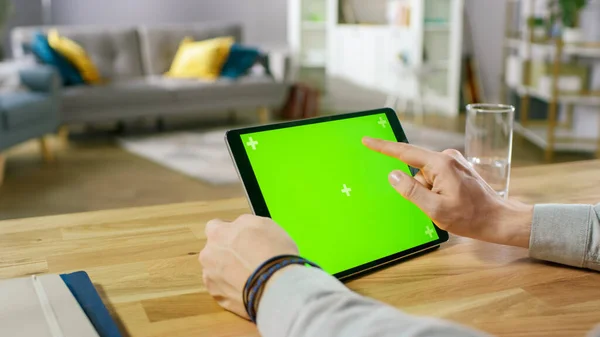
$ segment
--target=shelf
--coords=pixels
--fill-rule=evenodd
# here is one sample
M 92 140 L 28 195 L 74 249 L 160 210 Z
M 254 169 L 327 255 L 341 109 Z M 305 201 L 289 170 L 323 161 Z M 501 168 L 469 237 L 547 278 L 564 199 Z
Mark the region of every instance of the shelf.
M 448 60 L 437 60 L 433 61 L 427 61 L 423 64 L 422 68 L 425 70 L 430 71 L 445 71 L 449 70 L 450 61 Z
M 367 24 L 363 23 L 359 24 L 337 23 L 337 27 L 354 28 L 378 29 L 388 29 L 393 26 L 386 24 Z
M 506 38 L 505 41 L 505 47 L 510 48 L 521 48 L 526 42 L 526 41 L 516 38 Z
M 558 97 L 557 102 L 563 104 L 571 104 L 583 106 L 600 106 L 600 96 L 590 95 L 567 95 L 563 94 Z M 540 91 L 536 88 L 524 86 L 512 87 L 508 86 L 512 89 L 517 91 L 520 96 L 526 95 L 543 100 L 548 102 L 552 100 L 552 96 Z
M 300 65 L 301 67 L 306 68 L 323 68 L 326 66 L 326 62 L 323 60 L 324 61 L 318 60 L 303 60 Z
M 406 66 L 399 62 L 393 62 L 391 66 L 392 70 L 401 74 L 408 75 L 412 75 L 420 77 L 424 76 L 428 76 L 432 74 L 437 73 L 445 72 L 449 71 L 449 61 L 443 60 L 436 61 L 426 62 L 419 67 Z
M 554 150 L 557 151 L 584 152 L 595 152 L 598 148 L 597 139 L 587 139 L 577 138 L 576 133 L 572 130 L 561 128 L 556 128 L 555 133 L 555 139 Z M 548 135 L 547 126 L 529 126 L 525 127 L 515 121 L 514 126 L 515 132 L 521 135 L 536 145 L 543 149 L 547 149 L 548 145 L 547 139 Z
M 302 28 L 305 30 L 316 30 L 314 31 L 325 30 L 326 28 L 326 23 L 323 21 L 304 21 L 302 24 Z
M 596 57 L 600 58 L 600 44 L 592 44 L 578 43 L 576 44 L 565 44 L 563 48 L 563 52 L 565 55 L 569 55 L 587 57 Z M 517 49 L 522 47 L 529 43 L 527 40 L 516 38 L 506 38 L 505 41 L 505 47 Z M 556 47 L 555 42 L 550 40 L 551 41 L 535 41 L 531 43 L 532 46 L 538 48 L 543 48 L 550 52 L 554 51 Z
M 425 24 L 425 26 L 424 28 L 425 32 L 449 32 L 450 30 L 450 25 L 447 23 L 442 23 L 440 24 Z
M 311 68 L 318 68 L 325 67 L 326 63 L 326 56 L 325 52 L 316 52 L 312 53 L 304 54 L 301 60 L 301 65 L 302 67 Z

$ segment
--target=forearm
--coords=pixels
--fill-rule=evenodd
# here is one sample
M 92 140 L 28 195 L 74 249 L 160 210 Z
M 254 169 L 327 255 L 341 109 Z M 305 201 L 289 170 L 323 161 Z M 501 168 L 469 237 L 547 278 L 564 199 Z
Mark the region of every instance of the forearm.
M 600 205 L 595 206 L 587 205 L 535 205 L 530 242 L 530 256 L 537 259 L 545 260 L 572 266 L 600 271 Z
M 258 328 L 264 337 L 343 336 L 351 336 L 355 337 L 370 336 L 410 337 L 425 336 L 485 336 L 485 334 L 441 320 L 407 315 L 389 306 L 363 297 L 352 292 L 336 279 L 317 269 L 298 267 L 285 270 L 267 288 L 260 303 L 258 314 Z

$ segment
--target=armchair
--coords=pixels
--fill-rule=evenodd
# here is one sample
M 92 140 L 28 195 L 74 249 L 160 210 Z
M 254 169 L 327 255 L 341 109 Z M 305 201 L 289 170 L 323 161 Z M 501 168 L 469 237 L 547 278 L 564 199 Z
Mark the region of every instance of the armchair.
M 39 138 L 43 157 L 46 162 L 53 161 L 53 156 L 44 138 L 46 134 L 56 132 L 60 122 L 59 113 L 59 97 L 60 83 L 58 75 L 52 67 L 36 65 L 20 71 L 21 82 L 31 91 L 22 91 L 0 94 L 0 186 L 3 182 L 5 158 L 2 153 L 5 149 L 34 138 Z

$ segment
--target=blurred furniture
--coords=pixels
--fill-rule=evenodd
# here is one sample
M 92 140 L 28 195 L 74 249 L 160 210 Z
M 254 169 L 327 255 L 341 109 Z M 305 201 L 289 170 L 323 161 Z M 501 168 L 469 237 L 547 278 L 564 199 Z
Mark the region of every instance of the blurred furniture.
M 20 71 L 21 82 L 31 91 L 20 91 L 0 94 L 0 185 L 2 184 L 5 160 L 2 151 L 17 144 L 35 138 L 39 138 L 43 157 L 46 162 L 52 162 L 53 156 L 44 138 L 46 134 L 56 132 L 60 123 L 59 112 L 60 80 L 53 68 L 41 65 Z
M 516 93 L 521 99 L 520 108 L 517 112 L 519 117 L 515 124 L 515 131 L 545 151 L 545 159 L 551 162 L 556 151 L 595 152 L 600 156 L 600 83 L 597 79 L 600 72 L 600 42 L 590 42 L 567 43 L 559 37 L 540 36 L 537 30 L 524 22 L 534 17 L 544 17 L 545 13 L 540 13 L 534 0 L 512 1 L 507 2 L 507 29 L 504 47 L 504 68 L 502 99 L 507 101 L 510 93 Z M 540 113 L 531 109 L 532 98 L 549 103 L 545 118 L 532 118 L 533 113 Z
M 26 54 L 23 46 L 30 42 L 35 32 L 45 32 L 55 27 L 60 34 L 74 40 L 86 50 L 106 81 L 105 85 L 65 87 L 62 94 L 62 122 L 66 124 L 135 119 L 141 117 L 165 117 L 173 115 L 200 115 L 207 111 L 230 111 L 238 109 L 257 109 L 262 122 L 267 122 L 270 108 L 279 108 L 283 103 L 287 89 L 285 79 L 287 70 L 273 69 L 276 79 L 266 74 L 262 75 L 252 74 L 236 80 L 222 79 L 211 81 L 166 78 L 162 75 L 168 71 L 181 41 L 188 36 L 196 40 L 225 36 L 233 36 L 237 42 L 242 42 L 242 28 L 238 25 L 208 24 L 177 24 L 130 27 L 98 26 L 19 27 L 14 29 L 11 34 L 13 50 L 17 57 Z M 275 59 L 279 55 L 268 55 Z
M 70 270 L 85 270 L 99 290 L 105 304 L 130 337 L 170 336 L 185 337 L 210 336 L 259 336 L 255 325 L 221 309 L 207 292 L 202 282 L 202 272 L 197 255 L 206 242 L 204 224 L 212 218 L 234 219 L 241 214 L 250 212 L 246 198 L 228 200 L 190 203 L 74 214 L 0 222 L 0 239 L 3 262 L 0 268 L 0 279 L 47 273 L 59 273 Z M 454 236 L 438 250 L 367 275 L 348 283 L 349 288 L 413 314 L 428 315 L 449 319 L 500 336 L 561 336 L 584 335 L 597 323 L 600 310 L 600 273 L 533 261 L 525 249 L 491 244 Z M 600 160 L 514 169 L 510 195 L 529 203 L 594 203 L 599 200 Z
M 326 68 L 328 75 L 344 78 L 358 85 L 383 92 L 402 101 L 411 101 L 425 110 L 452 116 L 458 115 L 459 111 L 463 28 L 464 0 L 375 0 L 380 4 L 371 6 L 382 11 L 383 21 L 365 25 L 345 21 L 344 15 L 340 15 L 343 0 L 329 0 L 328 12 L 332 17 L 328 22 L 328 55 Z M 359 3 L 355 1 L 353 7 L 358 17 L 372 1 Z M 407 72 L 412 76 L 404 76 Z
M 435 92 L 434 88 L 430 87 L 429 80 L 436 75 L 447 72 L 447 64 L 441 62 L 437 64 L 428 63 L 418 67 L 411 67 L 399 62 L 395 71 L 397 75 L 397 79 L 401 81 L 412 80 L 414 87 L 414 95 L 411 97 L 405 97 L 405 92 L 401 91 L 395 92 L 389 92 L 384 106 L 396 109 L 400 101 L 401 105 L 398 111 L 401 113 L 412 113 L 415 117 L 415 122 L 422 125 L 425 112 L 427 111 L 426 104 L 425 93 Z
M 297 75 L 301 68 L 311 68 L 325 71 L 327 52 L 327 32 L 328 26 L 327 21 L 328 17 L 327 12 L 327 0 L 288 0 L 288 42 L 292 55 L 292 68 L 293 78 L 296 79 Z
M 320 91 L 303 84 L 294 84 L 290 89 L 290 93 L 282 111 L 282 117 L 287 120 L 293 120 L 317 117 L 319 114 Z

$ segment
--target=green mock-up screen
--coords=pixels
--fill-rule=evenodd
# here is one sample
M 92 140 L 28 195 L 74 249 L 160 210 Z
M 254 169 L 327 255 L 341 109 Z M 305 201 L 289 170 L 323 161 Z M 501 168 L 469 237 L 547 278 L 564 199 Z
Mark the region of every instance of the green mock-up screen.
M 414 205 L 398 194 L 388 182 L 388 174 L 395 169 L 411 174 L 408 166 L 400 161 L 374 152 L 362 145 L 362 138 L 366 136 L 388 140 L 397 141 L 386 114 L 373 115 L 241 135 L 242 140 L 272 219 L 282 226 L 297 243 L 302 256 L 318 264 L 329 273 L 334 274 L 365 264 L 438 239 L 436 231 L 430 219 Z

